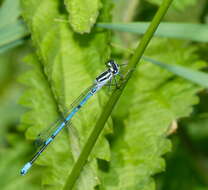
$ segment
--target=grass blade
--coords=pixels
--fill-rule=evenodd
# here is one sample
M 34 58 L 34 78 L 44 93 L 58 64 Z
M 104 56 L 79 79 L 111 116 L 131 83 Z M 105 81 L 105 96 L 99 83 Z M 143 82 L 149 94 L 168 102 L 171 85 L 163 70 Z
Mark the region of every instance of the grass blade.
M 20 45 L 24 43 L 26 41 L 23 39 L 19 39 L 10 43 L 0 47 L 0 54 L 3 53 L 8 50 Z
M 0 28 L 1 28 L 9 23 L 9 24 L 13 22 L 19 17 L 21 12 L 20 8 L 20 4 L 19 0 L 5 0 L 1 8 L 0 9 Z
M 65 185 L 64 190 L 67 190 L 72 189 L 84 166 L 89 155 L 106 123 L 113 110 L 121 95 L 133 72 L 140 60 L 153 35 L 161 21 L 163 17 L 166 13 L 169 7 L 173 0 L 163 0 L 163 2 L 152 21 L 149 27 L 138 46 L 135 51 L 127 67 L 126 68 L 126 75 L 125 80 L 122 84 L 120 89 L 115 90 L 110 97 L 108 101 L 104 107 L 102 112 L 98 120 L 87 141 L 84 146 L 84 147 L 77 160 L 69 176 Z
M 199 42 L 208 42 L 208 34 L 207 36 L 208 30 L 208 25 L 206 24 L 202 24 L 182 23 L 168 23 L 162 22 L 159 26 L 157 30 L 154 35 L 158 37 L 176 38 L 178 39 L 189 40 Z M 148 22 L 137 22 L 133 23 L 98 23 L 97 26 L 100 27 L 104 28 L 118 31 L 127 32 L 138 34 L 144 34 L 148 27 L 150 23 Z
M 163 63 L 153 59 L 145 57 L 142 58 L 146 61 L 154 64 L 171 72 L 181 77 L 186 79 L 203 87 L 208 88 L 208 74 L 206 74 L 206 73 L 194 70 L 181 66 L 177 65 Z
M 18 19 L 21 13 L 20 5 L 20 1 L 18 0 L 5 0 L 3 3 L 3 4 L 0 9 L 0 53 L 2 53 L 6 51 L 23 43 L 24 41 L 24 39 L 23 38 L 28 35 L 29 35 L 29 32 L 26 27 L 22 20 Z
M 10 46 L 10 48 L 14 46 L 11 46 L 11 43 L 15 43 L 14 42 L 19 40 L 29 35 L 29 31 L 27 29 L 25 25 L 22 20 L 18 20 L 15 22 L 10 24 L 5 26 L 6 27 L 0 28 L 0 49 L 2 50 L 1 52 L 8 49 Z M 17 43 L 16 44 L 17 46 Z

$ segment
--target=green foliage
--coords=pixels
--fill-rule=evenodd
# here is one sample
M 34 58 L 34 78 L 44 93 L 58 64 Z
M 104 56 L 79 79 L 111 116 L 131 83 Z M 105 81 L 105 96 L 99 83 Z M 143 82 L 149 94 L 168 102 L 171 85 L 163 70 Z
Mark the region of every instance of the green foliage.
M 207 115 L 208 111 L 207 102 L 207 98 L 208 96 L 207 91 L 202 91 L 199 96 L 200 98 L 200 102 L 196 107 L 195 105 L 194 111 L 190 117 L 181 120 L 179 123 L 178 135 L 173 137 L 173 143 L 174 147 L 172 153 L 169 154 L 167 158 L 167 173 L 164 173 L 158 180 L 159 186 L 159 190 L 164 190 L 168 189 L 172 190 L 179 189 L 184 190 L 188 189 L 193 190 L 203 190 L 207 189 L 208 182 L 207 165 L 207 158 L 208 152 L 207 148 L 208 132 L 207 125 L 208 119 Z
M 33 139 L 43 128 L 47 126 L 58 116 L 58 112 L 66 110 L 77 96 L 87 87 L 88 87 L 102 68 L 101 65 L 109 56 L 110 50 L 108 45 L 109 39 L 109 33 L 97 30 L 90 34 L 82 36 L 78 34 L 73 33 L 68 24 L 54 21 L 57 18 L 64 17 L 59 8 L 61 2 L 57 1 L 32 1 L 22 1 L 23 9 L 23 15 L 27 22 L 32 33 L 33 40 L 38 50 L 38 54 L 41 59 L 41 64 L 35 56 L 30 57 L 28 62 L 34 63 L 35 68 L 24 76 L 23 82 L 32 88 L 26 92 L 21 101 L 23 105 L 32 109 L 23 116 L 23 128 L 30 127 L 27 133 L 27 137 Z M 85 141 L 88 136 L 96 117 L 95 110 L 98 115 L 105 100 L 105 94 L 101 92 L 98 96 L 92 98 L 89 102 L 90 106 L 83 109 L 80 115 L 81 119 L 75 118 L 73 122 L 75 129 L 70 129 L 58 137 L 55 142 L 46 152 L 37 163 L 48 166 L 44 173 L 43 184 L 48 185 L 54 185 L 55 189 L 59 188 L 64 185 L 65 180 Z M 99 158 L 109 160 L 110 154 L 108 143 L 104 137 L 105 133 L 112 132 L 108 127 L 106 129 L 96 146 L 88 165 L 90 166 L 86 166 L 86 170 L 77 185 L 77 189 L 83 189 L 87 183 L 90 190 L 98 183 L 96 176 L 97 170 L 95 157 Z M 109 16 L 108 12 L 110 5 L 107 0 L 99 18 L 103 20 L 108 20 Z
M 196 106 L 195 107 L 194 113 L 188 118 L 182 120 L 182 124 L 186 131 L 185 131 L 194 145 L 197 150 L 207 154 L 207 146 L 205 142 L 207 141 L 208 137 L 208 125 L 207 127 L 208 121 L 208 107 L 207 103 L 208 93 L 205 89 L 205 91 L 202 91 L 199 96 L 200 98 L 200 104 Z
M 28 153 L 30 148 L 30 146 L 25 144 L 25 142 L 22 138 L 17 136 L 16 134 L 11 135 L 13 134 L 9 133 L 9 141 L 13 143 L 8 145 L 10 146 L 8 147 L 1 147 L 0 154 L 0 161 L 1 165 L 0 174 L 1 179 L 0 183 L 1 187 L 2 190 L 26 189 L 31 190 L 36 190 L 40 189 L 40 180 L 38 176 L 39 174 L 35 169 L 33 175 L 29 176 L 24 177 L 26 178 L 21 178 L 19 174 L 19 169 L 22 165 L 25 158 L 26 153 Z
M 65 0 L 65 4 L 69 14 L 69 22 L 75 32 L 82 33 L 89 33 L 91 29 L 91 28 L 94 24 L 95 23 L 99 13 L 99 10 L 101 6 L 101 0 L 93 0 L 95 1 L 87 0 Z
M 27 72 L 21 77 L 21 81 L 30 87 L 24 94 L 21 99 L 20 103 L 29 108 L 32 108 L 32 110 L 27 112 L 23 115 L 21 127 L 22 129 L 27 128 L 32 125 L 27 131 L 26 136 L 31 139 L 34 139 L 37 135 L 45 126 L 49 126 L 49 124 L 53 123 L 58 116 L 58 109 L 50 88 L 44 74 L 40 64 L 35 56 L 31 56 L 27 58 L 27 61 L 31 63 L 33 70 Z M 47 152 L 47 154 L 42 156 L 38 161 L 39 164 L 44 165 L 49 165 L 50 167 L 45 169 L 44 174 L 44 179 L 43 184 L 51 184 L 50 177 L 53 178 L 54 183 L 62 184 L 58 176 L 65 176 L 61 173 L 66 171 L 62 167 L 58 167 L 58 171 L 56 166 L 60 166 L 60 161 L 66 169 L 72 164 L 72 160 L 71 155 L 68 144 L 67 135 L 63 134 L 61 137 L 56 139 L 57 140 L 55 146 L 51 146 Z M 49 156 L 53 154 L 55 156 Z
M 7 50 L 17 46 L 23 43 L 25 40 L 21 39 L 24 37 L 28 35 L 29 34 L 27 29 L 22 20 L 18 19 L 20 15 L 21 12 L 20 11 L 19 0 L 14 1 L 12 0 L 5 0 L 1 8 L 0 9 L 0 21 L 1 19 L 0 26 L 0 53 L 4 52 Z
M 208 185 L 203 183 L 202 171 L 200 170 L 204 170 L 204 173 L 206 173 L 206 168 L 198 168 L 200 167 L 204 167 L 203 164 L 204 160 L 195 155 L 199 153 L 190 151 L 191 147 L 187 147 L 181 138 L 176 136 L 172 139 L 173 143 L 173 148 L 172 152 L 168 155 L 167 160 L 167 167 L 166 169 L 167 173 L 165 173 L 157 179 L 159 190 L 167 190 L 165 189 L 173 190 L 177 189 L 184 190 L 190 189 L 191 190 L 206 190 Z
M 151 177 L 156 173 L 164 171 L 165 166 L 164 161 L 161 157 L 163 154 L 170 150 L 170 143 L 166 138 L 166 133 L 172 121 L 179 119 L 177 118 L 188 116 L 192 111 L 191 105 L 198 103 L 198 99 L 195 95 L 201 88 L 196 86 L 161 69 L 154 65 L 145 62 L 140 65 L 139 69 L 131 80 L 131 82 L 122 97 L 114 115 L 115 123 L 115 136 L 113 137 L 111 149 L 112 158 L 107 171 L 102 172 L 103 185 L 101 189 L 155 189 L 154 181 Z M 168 43 L 171 41 L 163 40 L 159 40 L 152 44 L 147 53 L 155 58 L 159 57 L 164 61 L 172 60 L 172 63 L 184 65 L 189 64 L 189 66 L 196 69 L 201 67 L 202 65 L 193 54 L 193 49 L 182 49 L 183 43 L 176 42 L 174 43 Z M 166 46 L 166 51 L 163 51 L 165 44 L 169 44 L 168 49 Z M 122 107 L 128 107 L 128 109 L 122 109 Z M 180 59 L 176 58 L 180 55 Z
M 22 89 L 16 80 L 17 75 L 18 75 L 22 72 L 22 68 L 19 61 L 25 53 L 25 48 L 17 48 L 12 51 L 5 53 L 0 56 L 0 120 L 0 132 L 1 136 L 0 141 L 0 178 L 1 176 L 0 184 L 2 190 L 26 189 L 33 190 L 38 190 L 40 186 L 40 179 L 36 170 L 34 170 L 34 174 L 32 176 L 28 176 L 22 179 L 19 174 L 19 169 L 23 164 L 25 159 L 30 153 L 31 146 L 25 143 L 25 139 L 22 133 L 17 129 L 18 121 L 24 110 L 21 106 L 17 104 L 19 97 L 22 92 Z
M 0 112 L 1 116 L 0 125 L 2 126 L 0 129 L 0 134 L 4 134 L 6 133 L 8 129 L 5 127 L 12 125 L 17 122 L 23 111 L 20 106 L 19 106 L 16 104 L 20 94 L 20 90 L 18 89 L 17 85 L 13 84 L 10 84 L 10 87 L 6 89 L 5 88 L 1 94 L 0 105 L 1 103 Z M 11 114 L 11 110 L 13 110 L 13 111 Z M 3 142 L 3 139 L 0 139 L 0 141 L 2 140 Z
M 154 183 L 150 177 L 155 173 L 164 170 L 164 161 L 159 157 L 169 150 L 170 144 L 165 138 L 165 133 L 170 123 L 177 118 L 188 115 L 191 111 L 191 105 L 195 104 L 197 100 L 194 94 L 200 89 L 185 81 L 181 84 L 181 79 L 178 78 L 171 82 L 166 82 L 172 75 L 150 64 L 145 64 L 140 69 L 139 75 L 135 75 L 134 80 L 127 91 L 132 93 L 123 96 L 130 97 L 132 101 L 127 102 L 125 97 L 125 99 L 115 117 L 125 128 L 125 133 L 118 135 L 111 148 L 112 159 L 110 163 L 110 170 L 106 173 L 98 172 L 95 157 L 109 162 L 110 154 L 108 144 L 104 136 L 100 138 L 90 159 L 76 185 L 76 189 L 83 189 L 88 183 L 88 189 L 92 189 L 99 183 L 98 179 L 100 178 L 103 188 L 114 188 L 112 181 L 116 184 L 115 188 L 131 188 L 135 189 L 138 185 L 142 188 L 152 188 Z M 88 35 L 81 36 L 73 33 L 66 23 L 55 22 L 55 18 L 66 18 L 60 12 L 60 5 L 58 1 L 36 1 L 32 0 L 28 1 L 22 1 L 24 18 L 27 22 L 32 33 L 32 37 L 38 52 L 41 62 L 40 63 L 34 55 L 29 57 L 27 61 L 33 65 L 31 71 L 25 74 L 22 81 L 30 87 L 25 93 L 20 102 L 32 110 L 23 115 L 22 124 L 23 128 L 30 126 L 27 132 L 27 137 L 32 140 L 44 127 L 49 125 L 59 114 L 59 110 L 64 111 L 74 99 L 91 81 L 99 71 L 99 65 L 109 57 L 108 40 L 109 33 L 97 30 Z M 44 176 L 42 180 L 44 185 L 52 185 L 49 189 L 59 189 L 63 186 L 70 171 L 87 137 L 96 118 L 93 110 L 101 110 L 104 94 L 100 94 L 102 102 L 96 97 L 89 102 L 90 106 L 84 108 L 80 118 L 76 117 L 74 121 L 74 126 L 60 135 L 56 140 L 41 157 L 37 163 L 41 165 L 47 166 L 43 172 Z M 107 6 L 103 8 L 102 15 L 100 19 L 105 20 L 109 18 L 107 12 L 110 6 L 106 3 Z M 149 70 L 154 71 L 155 77 L 160 75 L 159 79 L 152 82 L 152 78 L 144 74 Z M 121 107 L 126 107 L 132 105 L 130 110 L 126 113 Z M 129 183 L 124 186 L 122 180 L 124 178 L 129 179 Z M 192 61 L 191 57 L 187 60 L 180 61 L 183 63 Z M 134 145 L 137 138 L 139 146 L 132 146 Z M 152 120 L 147 118 L 162 118 L 164 119 Z M 140 88 L 134 88 L 137 83 Z M 153 90 L 159 88 L 157 93 Z M 46 15 L 44 10 L 49 10 Z M 82 77 L 77 78 L 77 73 Z M 138 98 L 136 94 L 142 94 Z M 134 168 L 138 163 L 138 169 Z M 186 101 L 182 100 L 188 96 Z M 110 132 L 105 131 L 103 135 Z M 140 129 L 137 132 L 136 127 Z M 131 160 L 127 158 L 136 158 Z M 138 181 L 134 181 L 140 177 Z M 134 136 L 132 132 L 135 131 Z
M 207 138 L 208 134 L 208 112 L 204 112 L 206 113 L 202 113 L 197 115 L 187 123 L 188 127 L 188 131 L 192 138 L 198 140 L 202 139 Z
M 0 122 L 1 127 L 0 128 L 0 134 L 4 134 L 8 130 L 7 127 L 16 124 L 18 120 L 23 112 L 23 108 L 18 105 L 17 104 L 19 97 L 21 94 L 21 90 L 20 85 L 17 84 L 16 79 L 17 75 L 21 73 L 22 67 L 21 69 L 19 60 L 20 61 L 21 57 L 25 55 L 25 53 L 23 53 L 24 48 L 21 48 L 17 49 L 13 50 L 15 51 L 10 51 L 0 56 L 0 109 L 0 113 L 1 117 Z M 18 65 L 19 67 L 16 66 Z
M 177 9 L 182 11 L 186 9 L 184 8 L 189 8 L 187 7 L 192 6 L 198 1 L 194 0 L 177 0 L 173 1 L 173 7 Z M 158 5 L 160 5 L 162 2 L 162 0 L 148 0 L 149 2 L 154 3 Z
M 32 40 L 36 51 L 26 57 L 27 66 L 15 62 L 26 53 L 15 49 L 14 54 L 9 52 L 0 57 L 0 131 L 1 135 L 0 144 L 0 165 L 1 189 L 5 190 L 26 189 L 41 189 L 62 190 L 71 171 L 107 99 L 107 94 L 104 89 L 94 96 L 73 119 L 73 125 L 62 132 L 40 157 L 28 175 L 20 178 L 19 171 L 24 162 L 29 160 L 34 150 L 30 145 L 30 141 L 34 140 L 38 133 L 49 126 L 65 111 L 70 109 L 70 105 L 81 92 L 90 85 L 97 75 L 104 70 L 104 62 L 111 57 L 115 57 L 119 64 L 126 59 L 124 52 L 118 54 L 118 49 L 112 53 L 109 44 L 112 40 L 109 32 L 98 27 L 92 28 L 95 22 L 110 24 L 112 4 L 110 0 L 82 1 L 75 0 L 62 2 L 58 0 L 21 0 L 24 19 L 32 35 Z M 173 151 L 167 160 L 167 174 L 160 178 L 158 189 L 179 189 L 204 190 L 207 178 L 205 167 L 207 151 L 206 145 L 207 139 L 207 96 L 200 104 L 203 108 L 195 107 L 193 112 L 193 105 L 200 103 L 196 93 L 207 94 L 202 88 L 190 82 L 191 81 L 206 84 L 206 81 L 199 80 L 197 70 L 203 68 L 205 64 L 197 55 L 197 45 L 181 41 L 162 39 L 154 39 L 146 52 L 146 56 L 151 57 L 155 65 L 147 61 L 143 61 L 130 80 L 112 116 L 106 124 L 105 129 L 101 134 L 76 184 L 74 189 L 99 190 L 151 190 L 156 189 L 154 175 L 165 170 L 165 160 L 161 157 L 171 149 L 171 143 L 167 136 L 171 123 L 185 117 L 190 116 L 178 124 L 185 129 L 199 156 L 193 155 L 192 150 L 181 144 L 188 139 L 181 137 L 174 140 Z M 0 36 L 0 53 L 24 42 L 23 37 L 28 34 L 22 20 L 19 20 L 20 11 L 18 1 L 5 0 L 0 12 Z M 187 39 L 206 41 L 206 35 L 194 35 L 190 30 L 176 34 L 169 26 L 178 31 L 179 25 L 167 25 L 163 29 L 163 36 L 170 37 L 182 36 Z M 23 110 L 16 102 L 22 89 L 15 82 L 19 67 L 24 67 L 20 79 L 26 88 L 19 102 L 28 110 L 22 115 L 20 127 L 17 129 L 17 121 Z M 194 1 L 176 1 L 175 7 L 182 9 Z M 59 22 L 59 18 L 66 21 L 69 17 L 69 23 Z M 23 136 L 21 131 L 26 131 L 27 142 Z M 139 26 L 140 34 L 144 33 L 144 28 Z M 183 25 L 191 28 L 197 25 Z M 120 33 L 117 37 L 126 38 Z M 134 45 L 134 37 L 130 44 Z M 76 34 L 89 32 L 90 34 Z M 181 78 L 173 74 L 180 74 Z M 138 26 L 133 30 L 137 32 Z M 189 170 L 184 167 L 185 163 Z M 154 62 L 159 59 L 161 62 Z M 193 179 L 190 184 L 189 179 Z

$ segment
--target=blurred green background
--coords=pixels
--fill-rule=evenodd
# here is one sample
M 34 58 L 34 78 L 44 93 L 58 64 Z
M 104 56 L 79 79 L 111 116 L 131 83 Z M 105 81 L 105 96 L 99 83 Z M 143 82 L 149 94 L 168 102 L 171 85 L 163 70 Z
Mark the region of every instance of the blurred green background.
M 40 189 L 41 180 L 39 176 L 38 170 L 34 170 L 31 174 L 24 177 L 19 176 L 19 170 L 26 160 L 29 158 L 33 151 L 33 144 L 25 140 L 24 131 L 19 126 L 21 115 L 25 112 L 25 108 L 18 104 L 19 99 L 25 88 L 18 80 L 19 76 L 27 70 L 27 66 L 23 61 L 25 56 L 32 51 L 32 47 L 28 31 L 22 35 L 21 40 L 14 40 L 12 45 L 10 42 L 8 47 L 1 43 L 0 56 L 0 146 L 0 189 L 5 190 L 28 189 Z M 165 156 L 166 160 L 166 171 L 156 176 L 158 190 L 204 190 L 208 189 L 208 90 L 204 90 L 199 93 L 200 100 L 199 104 L 194 107 L 194 111 L 189 118 L 183 118 L 177 123 L 178 127 L 175 133 L 170 135 L 173 145 L 172 151 Z M 114 0 L 113 20 L 121 22 L 140 21 L 151 21 L 161 1 L 157 0 Z M 208 1 L 204 0 L 183 0 L 176 1 L 170 9 L 165 17 L 165 21 L 201 23 L 208 24 Z M 134 43 L 138 36 L 130 34 L 116 32 L 114 38 L 125 46 L 130 48 L 135 46 Z M 201 60 L 208 61 L 208 48 L 207 43 L 198 43 L 194 42 L 191 44 L 197 47 L 197 54 Z M 10 22 L 10 17 L 1 17 L 0 26 Z M 19 11 L 14 18 L 21 19 L 21 11 Z M 0 39 L 7 38 L 2 35 Z M 10 13 L 9 8 L 6 12 Z

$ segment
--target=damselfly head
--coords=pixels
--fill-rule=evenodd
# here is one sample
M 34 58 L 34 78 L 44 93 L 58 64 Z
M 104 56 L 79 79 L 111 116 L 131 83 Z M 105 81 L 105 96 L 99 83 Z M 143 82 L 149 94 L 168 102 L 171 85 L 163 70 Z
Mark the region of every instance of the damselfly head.
M 106 64 L 109 69 L 113 74 L 113 75 L 117 75 L 119 72 L 119 65 L 113 60 L 109 60 Z

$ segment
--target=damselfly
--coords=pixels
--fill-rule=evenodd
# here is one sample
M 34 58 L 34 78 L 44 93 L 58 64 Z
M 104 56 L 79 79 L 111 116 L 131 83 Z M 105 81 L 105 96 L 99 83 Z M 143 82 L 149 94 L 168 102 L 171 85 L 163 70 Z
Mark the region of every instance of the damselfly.
M 107 70 L 100 74 L 96 79 L 92 86 L 86 90 L 86 92 L 78 98 L 77 103 L 73 106 L 71 111 L 62 119 L 58 120 L 55 125 L 51 127 L 50 132 L 46 138 L 39 150 L 33 157 L 30 161 L 25 164 L 21 170 L 21 175 L 25 175 L 31 167 L 35 161 L 41 154 L 46 148 L 54 139 L 65 126 L 70 125 L 70 121 L 72 118 L 81 107 L 86 103 L 88 99 L 101 89 L 104 85 L 106 85 L 110 82 L 111 82 L 114 77 L 115 76 L 119 74 L 119 65 L 117 64 L 112 60 L 111 60 L 106 63 L 107 69 Z

